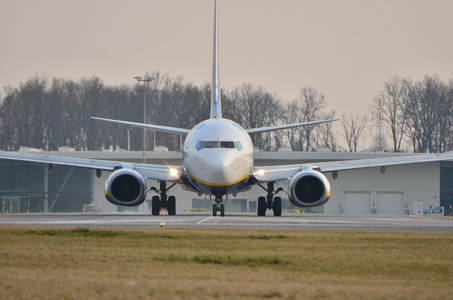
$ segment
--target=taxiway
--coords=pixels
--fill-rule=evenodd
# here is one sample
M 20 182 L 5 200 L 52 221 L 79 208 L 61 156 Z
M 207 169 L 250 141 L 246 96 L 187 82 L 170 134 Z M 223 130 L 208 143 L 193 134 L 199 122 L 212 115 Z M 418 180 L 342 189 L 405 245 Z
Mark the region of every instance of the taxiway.
M 56 213 L 47 214 L 39 213 L 37 214 L 0 214 L 0 225 L 30 225 L 53 226 L 84 226 L 121 227 L 140 227 L 145 228 L 160 227 L 162 223 L 169 227 L 232 228 L 252 228 L 275 229 L 328 229 L 361 230 L 424 231 L 453 231 L 453 220 L 446 217 L 418 216 L 363 215 L 290 214 L 279 217 L 268 216 L 264 217 L 248 214 L 235 214 L 222 217 L 216 217 L 200 214 L 182 214 L 174 216 L 152 216 L 148 214 L 138 213 Z

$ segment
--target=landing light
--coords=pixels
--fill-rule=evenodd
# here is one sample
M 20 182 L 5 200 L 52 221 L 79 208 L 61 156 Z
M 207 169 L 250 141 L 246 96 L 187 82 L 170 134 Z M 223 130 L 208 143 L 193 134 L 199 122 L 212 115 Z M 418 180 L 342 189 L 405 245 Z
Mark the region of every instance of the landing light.
M 259 169 L 257 173 L 259 176 L 263 176 L 264 174 L 265 173 L 263 169 Z
M 170 175 L 174 177 L 177 177 L 179 172 L 178 171 L 178 170 L 173 168 L 171 169 L 170 170 Z

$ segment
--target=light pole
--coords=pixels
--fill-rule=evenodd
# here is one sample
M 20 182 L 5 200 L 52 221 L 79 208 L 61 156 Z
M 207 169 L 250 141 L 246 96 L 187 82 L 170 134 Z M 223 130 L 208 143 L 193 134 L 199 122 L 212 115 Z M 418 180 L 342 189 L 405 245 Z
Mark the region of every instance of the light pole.
M 147 74 L 143 76 L 145 77 L 137 76 L 133 78 L 139 82 L 143 81 L 143 92 L 144 96 L 143 105 L 143 123 L 146 124 L 146 91 L 147 83 L 155 79 L 154 77 L 151 77 Z M 146 130 L 147 129 L 143 128 L 143 163 L 147 162 L 146 161 L 145 155 L 146 149 Z

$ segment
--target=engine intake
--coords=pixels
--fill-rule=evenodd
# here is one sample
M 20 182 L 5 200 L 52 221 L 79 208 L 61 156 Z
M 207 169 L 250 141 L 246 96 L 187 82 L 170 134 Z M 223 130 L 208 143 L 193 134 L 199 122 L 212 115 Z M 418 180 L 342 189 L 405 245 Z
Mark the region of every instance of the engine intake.
M 107 200 L 111 203 L 116 205 L 127 206 L 137 206 L 143 203 L 146 197 L 147 189 L 147 185 L 145 180 L 141 174 L 134 170 L 130 169 L 121 169 L 112 173 L 108 178 L 105 184 L 105 196 Z
M 294 205 L 298 207 L 311 207 L 320 206 L 324 204 L 329 200 L 330 196 L 330 184 L 326 177 L 321 173 L 317 171 L 311 170 L 303 170 L 298 173 L 292 177 L 290 181 L 289 186 L 291 197 L 290 201 Z

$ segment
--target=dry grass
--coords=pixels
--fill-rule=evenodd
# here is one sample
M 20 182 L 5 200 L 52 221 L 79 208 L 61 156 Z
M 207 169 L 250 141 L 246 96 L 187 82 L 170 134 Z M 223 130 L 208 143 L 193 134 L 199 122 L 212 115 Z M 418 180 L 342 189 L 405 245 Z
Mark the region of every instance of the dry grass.
M 2 299 L 198 299 L 261 299 L 266 298 L 291 299 L 450 299 L 453 292 L 453 233 L 374 232 L 340 231 L 258 230 L 169 229 L 117 229 L 20 227 L 0 226 L 0 294 Z

